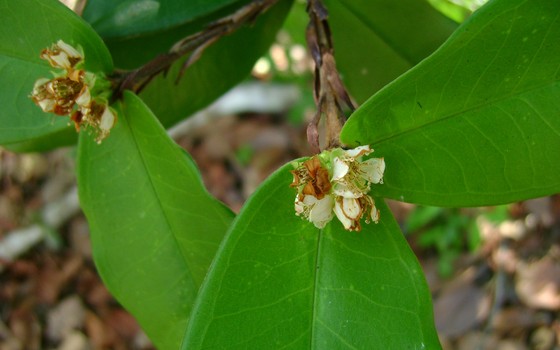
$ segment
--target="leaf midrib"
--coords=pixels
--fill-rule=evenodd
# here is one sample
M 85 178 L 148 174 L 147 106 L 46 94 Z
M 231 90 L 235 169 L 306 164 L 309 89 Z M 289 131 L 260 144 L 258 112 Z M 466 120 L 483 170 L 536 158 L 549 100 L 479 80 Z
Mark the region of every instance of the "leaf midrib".
M 317 294 L 318 296 L 319 276 L 319 271 L 321 267 L 319 265 L 320 261 L 321 247 L 321 243 L 324 238 L 324 229 L 319 229 L 318 232 L 317 245 L 314 264 L 313 263 L 314 275 L 313 286 L 312 291 L 313 289 L 311 316 L 312 316 L 311 323 L 310 341 L 310 345 L 309 349 L 314 349 L 314 335 L 317 319 L 317 305 L 318 301 Z
M 184 260 L 186 266 L 188 274 L 199 289 L 202 281 L 198 281 L 193 274 L 191 268 L 192 264 L 187 257 L 184 252 L 175 234 L 175 230 L 164 208 L 157 188 L 154 183 L 152 174 L 149 167 L 148 168 L 147 163 L 141 148 L 139 147 L 139 143 L 133 129 L 130 125 L 130 121 L 126 123 L 141 160 L 142 165 L 148 175 L 150 185 L 157 199 L 157 206 L 159 207 L 165 221 L 165 222 L 169 229 L 174 242 L 176 246 Z

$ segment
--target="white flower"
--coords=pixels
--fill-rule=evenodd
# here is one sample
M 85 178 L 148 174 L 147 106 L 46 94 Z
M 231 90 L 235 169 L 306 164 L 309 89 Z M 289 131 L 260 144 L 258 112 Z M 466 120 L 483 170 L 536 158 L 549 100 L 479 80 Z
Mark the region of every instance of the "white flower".
M 61 40 L 60 40 L 49 49 L 42 50 L 41 57 L 46 60 L 50 63 L 52 67 L 57 68 L 61 68 L 66 70 L 71 71 L 77 63 L 83 60 L 83 55 L 76 49 L 70 45 Z
M 114 125 L 116 120 L 116 119 L 115 115 L 111 109 L 110 107 L 106 106 L 105 110 L 101 116 L 99 127 L 100 128 L 102 132 L 107 132 L 107 134 Z
M 361 164 L 357 170 L 362 178 L 371 183 L 376 184 L 383 184 L 383 177 L 385 166 L 384 158 L 371 158 L 361 163 Z
M 81 108 L 79 109 L 87 110 L 90 108 L 91 98 L 91 96 L 89 88 L 85 84 L 79 94 L 80 95 L 76 98 L 75 103 Z
M 372 197 L 368 195 L 372 184 L 382 184 L 385 167 L 384 158 L 374 158 L 362 161 L 362 157 L 371 154 L 373 151 L 368 145 L 349 150 L 344 150 L 339 148 L 326 151 L 303 162 L 297 164 L 292 172 L 294 179 L 291 186 L 297 188 L 298 192 L 295 200 L 295 207 L 296 215 L 304 217 L 318 228 L 323 228 L 335 215 L 347 231 L 358 231 L 362 228 L 360 222 L 364 216 L 366 224 L 372 221 L 377 223 L 379 219 L 379 212 Z
M 34 84 L 33 90 L 31 94 L 36 95 L 42 92 L 45 88 L 45 86 L 50 80 L 46 78 L 39 78 Z
M 367 155 L 373 152 L 369 145 L 365 145 L 363 146 L 359 146 L 353 149 L 347 150 L 344 151 L 348 157 L 350 157 L 356 159 L 362 156 Z
M 51 81 L 45 78 L 41 78 L 36 81 L 31 95 L 31 99 L 45 112 L 50 113 L 54 111 L 57 104 L 56 98 L 51 92 L 48 87 Z
M 375 184 L 382 183 L 383 175 L 385 168 L 384 158 L 374 158 L 364 161 L 361 160 L 362 156 L 367 155 L 373 152 L 368 145 L 358 147 L 354 149 L 344 151 L 338 156 L 333 158 L 333 174 L 332 179 L 333 185 L 333 192 L 338 195 L 347 198 L 359 198 L 370 191 L 370 184 Z
M 46 60 L 55 68 L 59 68 L 58 72 L 53 72 L 54 78 L 49 80 L 44 78 L 38 79 L 35 83 L 30 97 L 43 111 L 69 117 L 78 132 L 84 127 L 94 132 L 98 143 L 108 136 L 117 120 L 116 112 L 108 106 L 107 100 L 110 93 L 111 83 L 104 79 L 97 79 L 98 75 L 79 68 L 79 63 L 85 59 L 81 49 L 77 49 L 59 39 L 56 43 L 42 51 L 40 57 Z
M 306 218 L 318 228 L 324 228 L 328 222 L 330 222 L 334 216 L 333 211 L 334 201 L 332 196 L 328 195 L 320 199 L 318 199 L 311 195 L 304 195 L 303 198 L 299 196 L 296 197 L 295 206 L 296 214 L 301 215 Z
M 346 230 L 359 230 L 360 225 L 359 221 L 362 215 L 362 211 L 359 200 L 355 198 L 345 198 L 340 196 L 336 198 L 334 210 L 337 217 L 343 225 Z
M 68 57 L 79 58 L 83 58 L 82 54 L 76 49 L 62 40 L 58 40 L 56 44 L 60 51 L 65 53 Z
M 47 98 L 44 99 L 36 101 L 39 106 L 43 111 L 43 112 L 50 113 L 54 112 L 55 108 L 57 104 L 55 100 Z
M 334 210 L 335 214 L 346 230 L 353 231 L 361 231 L 361 226 L 360 221 L 363 216 L 366 215 L 365 221 L 368 223 L 372 221 L 376 223 L 379 221 L 379 211 L 375 206 L 375 201 L 368 195 L 364 195 L 359 198 L 347 198 L 339 196 L 336 198 Z

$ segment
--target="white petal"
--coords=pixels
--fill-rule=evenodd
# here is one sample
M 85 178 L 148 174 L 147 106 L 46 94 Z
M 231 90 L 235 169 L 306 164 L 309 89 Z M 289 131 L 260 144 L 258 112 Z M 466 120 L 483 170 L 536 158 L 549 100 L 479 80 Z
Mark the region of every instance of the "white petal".
M 311 210 L 309 216 L 309 221 L 313 222 L 317 228 L 323 228 L 326 224 L 332 220 L 333 214 L 333 209 L 334 201 L 332 196 L 326 196 L 322 199 L 317 201 Z
M 54 62 L 56 67 L 67 69 L 71 67 L 70 60 L 69 62 L 68 56 L 66 53 L 61 51 L 59 54 L 50 56 L 51 60 Z
M 110 130 L 113 126 L 115 122 L 115 116 L 109 107 L 107 106 L 104 111 L 101 117 L 101 120 L 99 126 L 102 131 L 106 131 Z
M 373 158 L 368 160 L 367 160 L 360 164 L 360 175 L 366 180 L 370 182 L 375 184 L 382 183 L 383 176 L 385 168 L 384 158 Z
M 349 166 L 343 161 L 340 158 L 336 157 L 333 161 L 333 176 L 332 181 L 337 181 L 341 179 L 347 174 L 349 170 Z
M 39 101 L 38 102 L 38 103 L 41 109 L 45 112 L 53 112 L 56 104 L 55 100 L 51 99 L 44 99 Z
M 360 204 L 357 199 L 351 198 L 343 198 L 342 201 L 342 209 L 345 215 L 350 219 L 355 220 L 360 218 L 361 214 L 361 209 Z
M 333 189 L 333 193 L 338 196 L 340 196 L 346 198 L 359 198 L 363 195 L 361 192 L 357 192 L 349 187 L 346 182 L 338 182 L 334 184 Z
M 346 230 L 350 230 L 353 226 L 353 221 L 348 218 L 344 213 L 342 208 L 338 200 L 335 203 L 334 212 L 339 220 L 343 225 Z
M 311 195 L 305 195 L 303 201 L 304 204 L 308 206 L 311 206 L 315 204 L 318 200 L 317 198 Z
M 304 203 L 298 198 L 300 197 L 296 195 L 296 197 L 294 205 L 295 210 L 296 214 L 296 215 L 300 215 L 304 212 L 305 206 L 304 208 Z
M 72 57 L 81 58 L 82 56 L 80 52 L 70 45 L 61 40 L 59 40 L 56 45 L 57 45 L 59 49 L 65 52 L 68 56 Z
M 373 204 L 371 211 L 371 218 L 373 222 L 378 223 L 380 215 L 379 210 Z
M 88 108 L 91 101 L 91 95 L 89 90 L 87 86 L 85 86 L 78 97 L 75 102 L 81 107 L 83 107 Z
M 49 82 L 50 80 L 46 78 L 40 78 L 35 82 L 33 90 L 33 94 L 37 94 L 39 92 L 39 88 Z
M 371 150 L 369 145 L 363 145 L 365 146 L 360 146 L 353 149 L 347 150 L 346 151 L 346 155 L 355 159 L 361 156 L 370 154 L 374 150 Z

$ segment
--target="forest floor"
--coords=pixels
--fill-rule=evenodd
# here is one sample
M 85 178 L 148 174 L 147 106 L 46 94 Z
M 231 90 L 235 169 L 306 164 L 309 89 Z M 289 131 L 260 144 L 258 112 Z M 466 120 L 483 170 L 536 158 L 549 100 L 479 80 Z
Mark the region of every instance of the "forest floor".
M 100 280 L 93 263 L 87 221 L 75 203 L 75 148 L 65 148 L 42 154 L 16 154 L 0 149 L 0 350 L 61 349 L 65 350 L 100 349 L 152 349 L 151 344 L 134 319 L 113 299 Z M 433 295 L 436 321 L 444 349 L 536 349 L 540 350 L 559 349 L 560 327 L 558 312 L 560 305 L 560 197 L 556 196 L 512 204 L 504 208 L 502 217 L 497 221 L 489 220 L 494 208 L 454 210 L 443 210 L 422 220 L 422 211 L 414 205 L 390 201 L 390 205 L 425 270 Z M 244 114 L 220 116 L 209 123 L 192 123 L 173 132 L 176 141 L 194 156 L 209 191 L 237 212 L 247 198 L 270 173 L 286 162 L 309 153 L 306 147 L 304 127 L 287 122 L 282 114 Z M 465 238 L 474 225 L 479 238 L 476 249 L 470 247 Z M 411 218 L 422 221 L 411 231 Z M 57 227 L 45 228 L 46 222 Z

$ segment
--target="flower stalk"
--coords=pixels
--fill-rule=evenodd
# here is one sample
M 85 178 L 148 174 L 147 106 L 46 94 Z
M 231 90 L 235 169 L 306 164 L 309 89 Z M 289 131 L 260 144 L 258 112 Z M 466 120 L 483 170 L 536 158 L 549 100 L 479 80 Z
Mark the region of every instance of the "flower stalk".
M 310 20 L 307 28 L 306 37 L 309 49 L 315 64 L 315 71 L 314 94 L 317 111 L 307 130 L 308 141 L 314 153 L 318 153 L 322 149 L 328 149 L 342 146 L 339 139 L 341 129 L 346 120 L 344 108 L 349 108 L 352 112 L 355 108 L 343 84 L 336 67 L 330 29 L 328 22 L 328 12 L 320 0 L 308 0 L 307 9 Z M 320 147 L 319 123 L 324 117 L 325 123 L 324 148 Z

